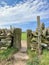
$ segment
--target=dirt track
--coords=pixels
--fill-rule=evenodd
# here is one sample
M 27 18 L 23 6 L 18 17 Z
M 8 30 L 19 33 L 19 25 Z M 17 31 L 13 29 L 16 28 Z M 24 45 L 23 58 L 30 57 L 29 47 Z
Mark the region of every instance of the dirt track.
M 15 54 L 13 55 L 13 59 L 9 60 L 10 61 L 0 63 L 0 65 L 26 65 L 26 61 L 28 60 L 28 56 L 26 52 L 27 50 L 27 42 L 24 40 L 22 40 L 21 43 L 21 47 L 20 51 L 19 51 Z
M 27 43 L 24 39 L 22 42 L 21 40 L 21 47 L 22 47 L 18 53 L 16 55 L 15 53 L 15 58 L 17 62 L 16 61 L 15 65 L 26 65 L 26 61 L 28 60 L 28 56 L 26 52 L 27 50 Z

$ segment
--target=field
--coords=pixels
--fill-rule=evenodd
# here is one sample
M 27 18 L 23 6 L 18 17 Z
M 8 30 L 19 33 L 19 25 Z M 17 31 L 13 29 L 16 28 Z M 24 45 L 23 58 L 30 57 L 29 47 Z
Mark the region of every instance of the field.
M 27 40 L 27 33 L 23 32 L 22 33 L 21 39 L 23 40 Z

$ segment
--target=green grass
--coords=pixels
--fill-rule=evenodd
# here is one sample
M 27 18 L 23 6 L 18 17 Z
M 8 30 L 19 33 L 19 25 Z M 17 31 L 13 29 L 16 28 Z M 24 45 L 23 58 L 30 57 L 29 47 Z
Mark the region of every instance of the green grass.
M 41 56 L 41 60 L 39 60 L 40 64 L 39 65 L 49 65 L 49 50 L 44 49 L 43 52 L 43 54 Z M 34 65 L 33 63 L 34 59 L 37 63 L 39 61 L 37 59 L 36 61 L 35 55 L 36 57 L 36 53 L 35 53 L 30 50 L 28 50 L 28 52 L 30 59 L 28 61 L 27 65 Z M 35 64 L 37 65 L 39 64 Z
M 17 51 L 17 49 L 15 48 L 8 48 L 5 50 L 0 50 L 0 60 L 4 60 L 11 57 L 13 53 Z
M 22 32 L 21 40 L 26 40 L 27 39 L 27 35 L 26 32 Z
M 30 59 L 27 61 L 27 65 L 39 65 L 39 60 L 37 56 L 37 53 L 33 51 L 32 52 L 29 48 L 28 53 Z
M 49 50 L 43 50 L 42 58 L 41 61 L 41 65 L 49 65 Z

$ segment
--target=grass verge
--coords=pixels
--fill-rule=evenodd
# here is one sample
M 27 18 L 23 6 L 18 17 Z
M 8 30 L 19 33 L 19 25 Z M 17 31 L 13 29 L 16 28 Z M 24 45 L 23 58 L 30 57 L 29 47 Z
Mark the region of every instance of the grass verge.
M 17 50 L 18 49 L 11 47 L 13 48 L 8 48 L 5 50 L 0 50 L 0 60 L 4 60 L 10 58 L 14 52 L 15 53 Z
M 39 65 L 49 65 L 49 50 L 45 50 L 47 49 L 43 50 L 43 52 L 41 60 L 41 64 Z
M 30 58 L 27 63 L 27 65 L 39 65 L 37 64 L 42 65 L 49 65 L 49 50 L 44 49 L 43 52 L 43 54 L 41 56 L 41 60 L 38 60 L 36 57 L 36 53 L 32 52 L 34 51 L 28 50 L 28 54 Z M 35 62 L 35 63 L 34 64 L 34 62 Z

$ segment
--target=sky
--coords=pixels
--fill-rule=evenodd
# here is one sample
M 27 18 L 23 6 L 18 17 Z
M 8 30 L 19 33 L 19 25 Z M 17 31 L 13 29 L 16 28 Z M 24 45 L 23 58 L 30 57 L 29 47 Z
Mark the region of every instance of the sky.
M 37 16 L 40 16 L 40 22 L 44 22 L 45 26 L 45 27 L 49 27 L 49 0 L 0 0 L 0 28 L 9 28 L 11 24 L 12 27 L 21 28 L 23 32 L 24 31 L 27 31 L 25 30 L 30 29 L 34 31 L 37 27 Z

